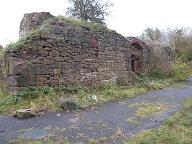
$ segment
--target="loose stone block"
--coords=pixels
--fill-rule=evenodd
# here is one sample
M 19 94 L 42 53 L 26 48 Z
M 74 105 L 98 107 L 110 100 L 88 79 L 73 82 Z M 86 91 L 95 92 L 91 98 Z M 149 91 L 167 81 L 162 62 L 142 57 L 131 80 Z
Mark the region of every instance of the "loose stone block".
M 29 117 L 34 117 L 35 115 L 34 111 L 33 113 L 31 109 L 23 109 L 21 110 L 17 110 L 15 116 L 16 117 L 22 119 L 31 118 Z

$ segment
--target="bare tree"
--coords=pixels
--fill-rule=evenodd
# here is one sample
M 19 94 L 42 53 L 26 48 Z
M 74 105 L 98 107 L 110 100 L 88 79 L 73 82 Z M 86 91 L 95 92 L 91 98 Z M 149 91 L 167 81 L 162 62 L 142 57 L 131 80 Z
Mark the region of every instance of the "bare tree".
M 192 61 L 192 30 L 189 28 L 177 28 L 173 29 L 159 30 L 158 28 L 154 29 L 152 28 L 149 28 L 145 29 L 141 36 L 142 39 L 147 42 L 158 42 L 162 44 L 166 44 L 170 46 L 175 51 L 178 58 L 180 58 L 185 61 Z
M 163 38 L 164 40 L 163 32 L 161 31 L 157 28 L 153 29 L 154 28 L 146 28 L 142 34 L 141 37 L 142 39 L 149 42 L 151 41 L 155 42 L 154 41 L 162 42 Z

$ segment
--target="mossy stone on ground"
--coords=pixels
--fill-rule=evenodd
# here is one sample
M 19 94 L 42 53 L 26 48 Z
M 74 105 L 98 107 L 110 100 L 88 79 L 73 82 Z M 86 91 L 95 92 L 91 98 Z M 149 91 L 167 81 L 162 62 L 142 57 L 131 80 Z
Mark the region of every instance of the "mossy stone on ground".
M 36 116 L 35 115 L 34 111 L 33 113 L 32 110 L 28 109 L 23 109 L 21 110 L 17 110 L 15 116 L 16 117 L 20 119 L 24 119 L 28 118 Z
M 60 106 L 65 110 L 71 111 L 75 111 L 81 109 L 81 107 L 76 103 L 74 98 L 72 97 L 63 97 L 61 98 L 60 99 Z

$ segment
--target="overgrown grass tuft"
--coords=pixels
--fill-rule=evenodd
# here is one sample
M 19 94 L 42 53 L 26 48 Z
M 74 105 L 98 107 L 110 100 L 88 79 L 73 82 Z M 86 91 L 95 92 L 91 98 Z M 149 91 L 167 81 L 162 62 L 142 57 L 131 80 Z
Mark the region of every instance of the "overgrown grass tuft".
M 131 107 L 137 107 L 136 114 L 137 117 L 144 117 L 158 114 L 168 108 L 169 106 L 163 103 L 149 103 L 142 102 L 138 103 L 134 103 L 128 106 Z

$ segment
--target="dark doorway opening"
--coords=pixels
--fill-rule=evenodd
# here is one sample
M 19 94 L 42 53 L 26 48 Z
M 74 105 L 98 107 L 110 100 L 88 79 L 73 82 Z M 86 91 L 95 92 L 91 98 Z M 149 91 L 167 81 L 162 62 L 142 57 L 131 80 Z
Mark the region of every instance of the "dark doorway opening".
M 131 55 L 131 69 L 133 72 L 137 72 L 141 69 L 140 68 L 139 58 L 134 55 Z
M 135 72 L 134 64 L 134 60 L 131 60 L 131 71 Z

